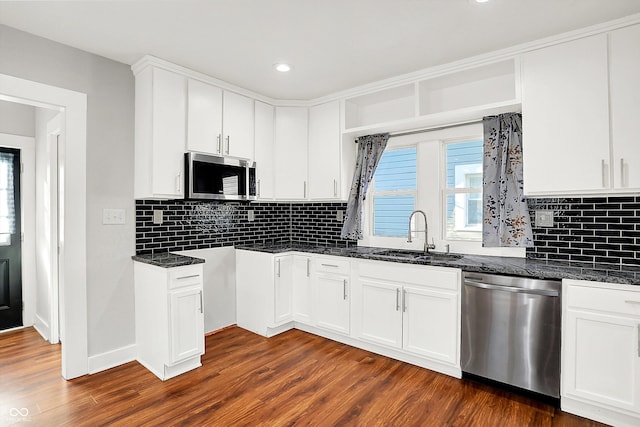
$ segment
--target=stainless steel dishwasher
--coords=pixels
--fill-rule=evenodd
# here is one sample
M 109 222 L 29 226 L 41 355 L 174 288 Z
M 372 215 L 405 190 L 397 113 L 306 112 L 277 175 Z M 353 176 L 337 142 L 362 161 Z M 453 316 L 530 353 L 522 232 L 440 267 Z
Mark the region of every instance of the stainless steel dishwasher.
M 463 275 L 462 300 L 462 323 L 461 364 L 463 372 L 486 378 L 559 399 L 560 386 L 561 281 L 544 280 L 466 272 Z

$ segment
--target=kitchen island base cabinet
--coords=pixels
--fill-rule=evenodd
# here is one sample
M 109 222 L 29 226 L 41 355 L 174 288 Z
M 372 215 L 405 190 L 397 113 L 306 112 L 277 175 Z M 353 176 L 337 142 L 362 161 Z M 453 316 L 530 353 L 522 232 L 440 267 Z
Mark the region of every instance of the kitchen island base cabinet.
M 640 289 L 584 281 L 564 280 L 563 340 L 561 405 L 563 410 L 613 425 L 640 426 Z
M 144 366 L 161 379 L 165 380 L 201 366 L 201 356 L 204 352 L 203 268 L 200 264 L 169 268 L 165 268 L 134 261 L 137 360 Z

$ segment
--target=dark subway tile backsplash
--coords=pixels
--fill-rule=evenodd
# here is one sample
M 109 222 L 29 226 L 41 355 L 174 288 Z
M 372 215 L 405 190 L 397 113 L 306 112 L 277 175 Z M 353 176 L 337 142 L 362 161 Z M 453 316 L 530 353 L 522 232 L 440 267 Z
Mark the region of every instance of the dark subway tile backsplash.
M 298 243 L 322 246 L 347 246 L 355 243 L 340 238 L 342 223 L 337 220 L 337 211 L 344 212 L 347 203 L 296 203 L 203 202 L 176 200 L 159 201 L 155 200 L 136 200 L 136 254 L 197 249 L 236 245 L 285 244 Z M 163 211 L 163 224 L 153 224 L 153 210 Z M 249 221 L 249 213 L 253 212 L 253 221 Z
M 528 200 L 533 225 L 534 247 L 527 249 L 527 257 L 548 260 L 562 260 L 634 266 L 640 265 L 640 196 L 612 196 L 606 197 L 562 198 L 534 198 Z M 537 227 L 535 223 L 535 210 L 554 211 L 554 227 Z

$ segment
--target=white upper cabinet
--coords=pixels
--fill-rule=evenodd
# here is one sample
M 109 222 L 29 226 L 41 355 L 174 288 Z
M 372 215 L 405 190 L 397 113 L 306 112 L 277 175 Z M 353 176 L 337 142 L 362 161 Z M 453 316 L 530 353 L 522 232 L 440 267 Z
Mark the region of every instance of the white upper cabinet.
M 582 194 L 609 192 L 635 192 L 640 188 L 640 145 L 637 141 L 635 124 L 640 114 L 640 83 L 637 77 L 640 73 L 640 24 L 530 52 L 523 56 L 522 90 L 524 174 L 525 193 L 529 195 Z
M 309 163 L 309 198 L 313 200 L 336 199 L 340 198 L 341 186 L 341 144 L 340 121 L 340 109 L 338 101 L 334 101 L 309 108 L 309 145 L 308 149 Z
M 640 25 L 635 25 L 611 32 L 609 43 L 609 57 L 611 117 L 613 152 L 613 179 L 614 187 L 618 189 L 640 189 L 640 140 L 637 127 L 640 114 Z
M 222 89 L 193 79 L 188 79 L 188 104 L 187 127 L 187 150 L 205 153 L 221 155 L 222 151 Z
M 308 109 L 304 107 L 276 107 L 275 118 L 275 147 L 274 151 L 275 179 L 275 198 L 281 200 L 300 200 L 308 198 L 307 166 L 308 114 Z
M 254 155 L 254 110 L 253 99 L 228 91 L 224 91 L 220 88 L 194 79 L 189 79 L 187 87 L 188 98 L 187 127 L 187 150 L 211 154 L 253 159 Z
M 254 159 L 254 110 L 253 99 L 228 91 L 224 91 L 223 98 L 223 126 L 224 138 L 223 145 L 224 155 L 250 159 Z
M 523 55 L 522 94 L 524 172 L 524 187 L 527 194 L 545 194 L 595 192 L 609 188 L 609 113 L 607 49 L 607 34 L 601 34 L 533 51 Z
M 257 195 L 259 199 L 264 200 L 273 199 L 274 195 L 274 107 L 256 100 L 255 105 L 255 154 L 257 181 Z
M 182 198 L 184 191 L 183 184 L 184 157 L 186 126 L 186 80 L 184 76 L 155 67 L 147 67 L 136 73 L 135 98 L 135 176 L 134 195 L 135 199 L 154 198 Z

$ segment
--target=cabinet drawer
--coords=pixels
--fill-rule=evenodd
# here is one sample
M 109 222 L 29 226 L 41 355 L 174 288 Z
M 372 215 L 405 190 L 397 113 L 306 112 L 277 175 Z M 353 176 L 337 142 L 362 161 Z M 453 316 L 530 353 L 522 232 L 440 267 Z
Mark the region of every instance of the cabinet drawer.
M 350 275 L 350 264 L 349 260 L 331 257 L 321 258 L 314 258 L 313 260 L 315 271 L 316 272 L 340 274 L 341 275 Z
M 399 282 L 420 286 L 424 286 L 435 288 L 446 289 L 456 291 L 461 283 L 460 270 L 451 268 L 443 267 L 420 266 L 400 263 L 393 263 L 381 261 L 365 261 L 358 263 L 359 275 L 365 277 L 369 277 L 381 280 Z
M 202 264 L 198 264 L 196 265 L 192 265 L 177 267 L 169 269 L 169 279 L 168 288 L 171 289 L 179 288 L 189 286 L 202 286 L 203 275 Z
M 600 288 L 575 285 L 569 285 L 567 292 L 567 304 L 569 308 L 586 309 L 636 316 L 640 316 L 640 292 L 615 289 Z

